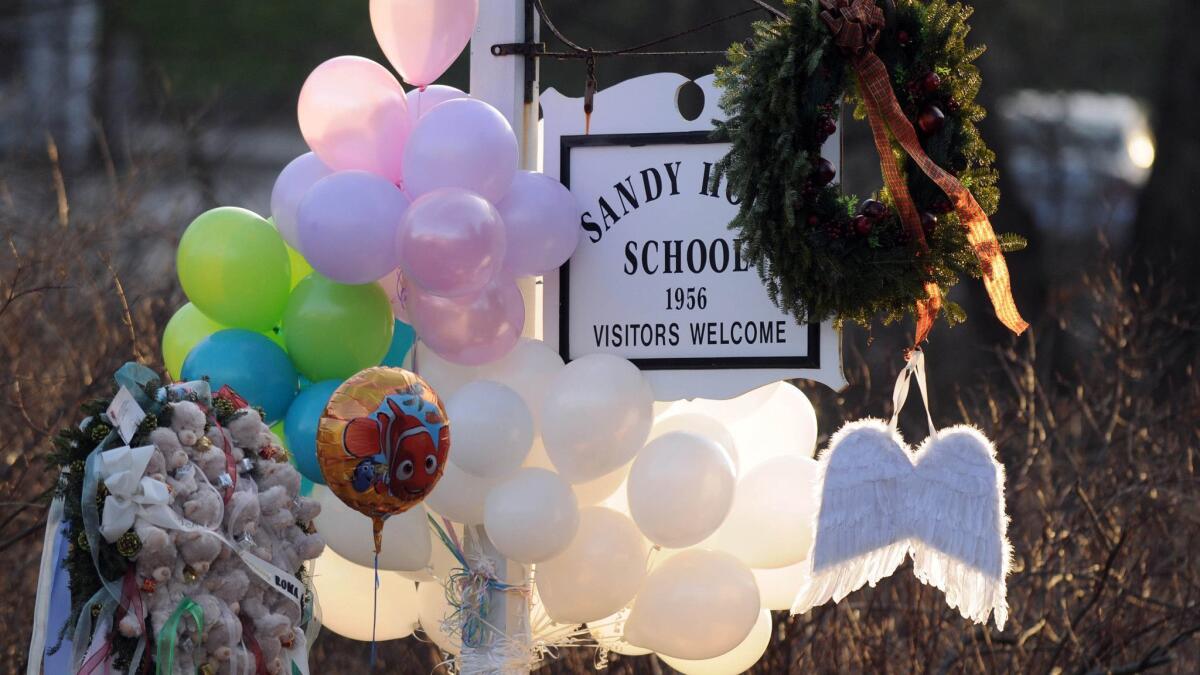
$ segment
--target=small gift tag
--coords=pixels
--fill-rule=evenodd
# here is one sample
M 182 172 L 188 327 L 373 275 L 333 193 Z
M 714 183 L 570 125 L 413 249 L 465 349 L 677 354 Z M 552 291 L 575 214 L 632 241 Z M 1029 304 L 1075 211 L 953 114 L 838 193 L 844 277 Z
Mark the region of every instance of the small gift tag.
M 106 411 L 107 416 L 125 442 L 129 444 L 141 423 L 145 419 L 146 414 L 127 388 L 121 387 L 117 394 L 113 399 Z

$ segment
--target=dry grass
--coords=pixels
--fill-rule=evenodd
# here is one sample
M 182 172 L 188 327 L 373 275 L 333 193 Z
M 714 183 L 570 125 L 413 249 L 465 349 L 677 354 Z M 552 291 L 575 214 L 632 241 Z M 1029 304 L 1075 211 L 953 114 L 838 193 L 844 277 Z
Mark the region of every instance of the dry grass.
M 917 583 L 906 568 L 874 589 L 796 619 L 777 614 L 777 634 L 756 672 L 976 672 L 1071 673 L 1200 672 L 1200 489 L 1195 466 L 1200 410 L 1196 298 L 1172 288 L 1169 281 L 1140 289 L 1110 267 L 1084 283 L 1092 320 L 1064 328 L 1047 319 L 1037 336 L 988 354 L 994 365 L 989 376 L 957 389 L 943 382 L 938 422 L 972 421 L 993 435 L 1006 466 L 1016 563 L 1009 583 L 1012 618 L 1005 632 L 971 626 L 946 607 L 938 593 Z M 81 191 L 47 163 L 0 175 L 0 433 L 0 490 L 0 562 L 6 571 L 0 584 L 1 673 L 23 672 L 46 492 L 54 480 L 42 459 L 53 429 L 73 421 L 78 403 L 109 388 L 109 374 L 126 359 L 158 360 L 158 333 L 172 309 L 181 302 L 170 257 L 184 220 L 157 220 L 138 207 L 139 197 L 178 167 L 157 167 L 122 173 L 111 167 Z M 892 376 L 883 365 L 872 369 L 853 350 L 847 367 L 858 386 L 840 395 L 813 390 L 824 421 L 880 413 Z M 325 634 L 314 648 L 313 672 L 364 672 L 370 648 Z M 407 640 L 379 645 L 380 672 L 429 673 L 440 659 L 428 644 Z M 650 658 L 612 658 L 609 671 L 615 674 L 670 672 Z M 578 649 L 543 670 L 548 673 L 581 672 L 593 663 L 594 653 Z

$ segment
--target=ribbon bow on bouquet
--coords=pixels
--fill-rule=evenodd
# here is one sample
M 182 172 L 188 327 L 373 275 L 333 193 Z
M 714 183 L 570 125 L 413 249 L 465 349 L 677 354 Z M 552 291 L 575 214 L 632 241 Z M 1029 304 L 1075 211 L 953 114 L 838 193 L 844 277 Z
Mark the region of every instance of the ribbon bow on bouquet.
M 143 475 L 154 451 L 154 445 L 135 448 L 126 446 L 100 453 L 99 477 L 110 492 L 105 501 L 100 530 L 105 539 L 111 543 L 115 542 L 132 527 L 138 514 L 154 507 L 165 507 L 170 504 L 171 495 L 165 482 Z
M 984 283 L 998 318 L 1004 325 L 1019 335 L 1029 326 L 1018 313 L 1012 294 L 1008 269 L 993 229 L 987 216 L 966 187 L 951 174 L 937 165 L 924 151 L 916 132 L 895 96 L 886 65 L 874 52 L 886 23 L 886 16 L 874 0 L 820 0 L 822 20 L 830 30 L 835 45 L 851 58 L 873 135 L 885 183 L 894 200 L 902 222 L 912 239 L 925 247 L 925 238 L 920 216 L 893 153 L 889 132 L 913 161 L 949 198 L 981 265 Z M 918 318 L 915 345 L 919 346 L 927 336 L 941 306 L 941 291 L 935 282 L 928 282 L 925 289 L 929 298 L 918 303 Z

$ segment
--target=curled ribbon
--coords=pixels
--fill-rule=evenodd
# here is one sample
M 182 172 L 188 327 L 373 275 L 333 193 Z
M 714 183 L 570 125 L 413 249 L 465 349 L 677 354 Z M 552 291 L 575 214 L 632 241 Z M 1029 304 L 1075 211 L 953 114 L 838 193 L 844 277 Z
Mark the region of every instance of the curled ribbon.
M 896 98 L 886 66 L 873 51 L 885 25 L 884 14 L 874 0 L 820 0 L 822 20 L 831 31 L 835 44 L 851 57 L 867 112 L 886 185 L 896 204 L 903 224 L 922 252 L 927 250 L 920 218 L 894 156 L 888 136 L 889 132 L 916 164 L 950 199 L 982 268 L 984 283 L 999 321 L 1018 335 L 1028 327 L 1015 306 L 1008 269 L 988 217 L 968 190 L 952 175 L 940 167 L 924 152 L 917 134 Z M 926 339 L 941 305 L 941 291 L 935 282 L 925 284 L 927 299 L 918 302 L 915 348 Z
M 154 506 L 166 506 L 172 501 L 167 485 L 161 481 L 143 475 L 154 451 L 154 446 L 144 446 L 137 448 L 124 447 L 106 451 L 100 454 L 99 476 L 109 491 L 103 511 L 100 530 L 106 541 L 114 543 L 134 525 L 136 516 L 144 509 Z

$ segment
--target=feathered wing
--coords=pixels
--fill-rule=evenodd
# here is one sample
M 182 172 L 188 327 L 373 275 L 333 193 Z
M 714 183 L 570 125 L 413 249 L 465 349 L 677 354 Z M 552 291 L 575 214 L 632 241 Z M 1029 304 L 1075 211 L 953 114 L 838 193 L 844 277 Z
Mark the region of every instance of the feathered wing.
M 1004 468 L 996 459 L 994 446 L 982 433 L 970 426 L 960 425 L 942 431 L 925 441 L 917 453 L 913 481 L 907 492 L 909 503 L 904 510 L 910 520 L 914 573 L 922 582 L 943 590 L 948 605 L 958 609 L 964 618 L 983 624 L 992 613 L 997 627 L 1002 629 L 1007 619 L 1006 581 L 1011 553 L 1006 533 L 1008 521 L 1004 501 Z
M 821 489 L 821 501 L 814 528 L 814 542 L 809 557 L 810 575 L 795 600 L 791 612 L 798 615 L 830 600 L 837 602 L 865 584 L 875 585 L 879 580 L 892 574 L 909 551 L 908 533 L 904 520 L 904 491 L 914 471 L 902 438 L 881 420 L 866 419 L 846 424 L 832 439 L 820 458 L 814 490 Z

